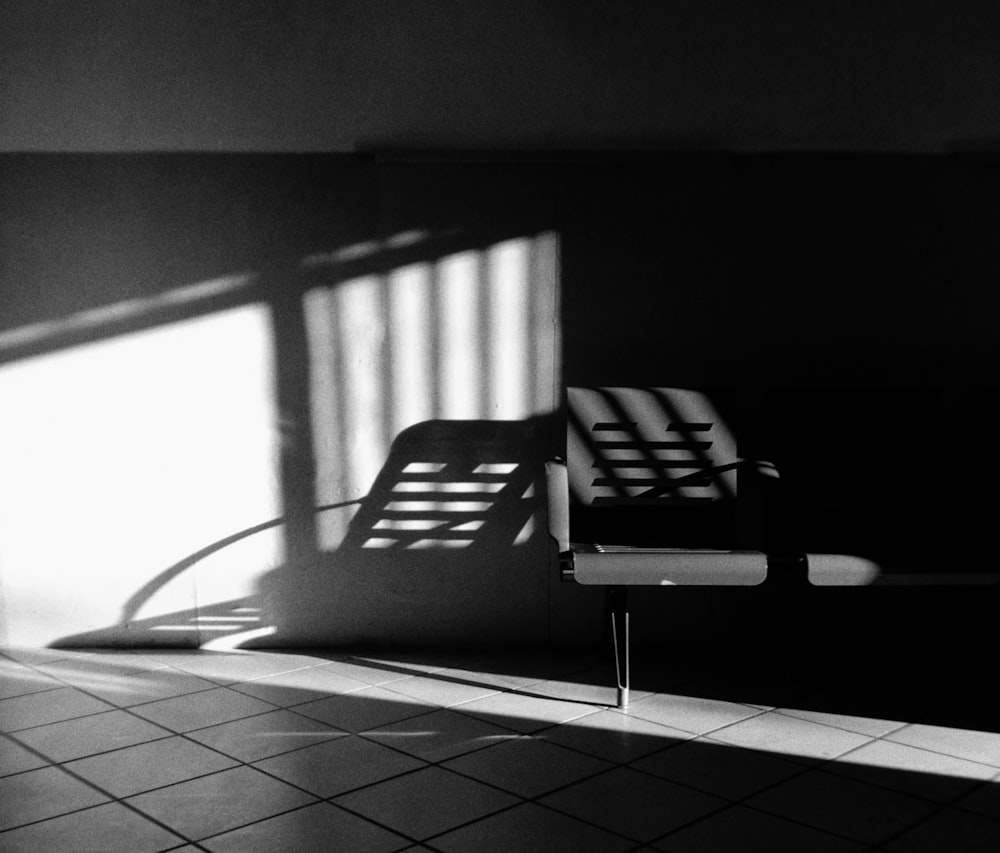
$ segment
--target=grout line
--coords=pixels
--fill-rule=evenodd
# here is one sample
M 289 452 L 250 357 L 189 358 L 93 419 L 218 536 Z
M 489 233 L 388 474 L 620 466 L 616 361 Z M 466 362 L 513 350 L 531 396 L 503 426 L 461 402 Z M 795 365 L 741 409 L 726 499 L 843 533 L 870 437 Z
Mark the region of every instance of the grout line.
M 901 731 L 901 729 L 915 724 L 907 723 L 904 726 L 877 738 L 886 742 L 927 752 L 931 754 L 944 756 L 950 758 L 969 762 L 987 768 L 994 770 L 996 774 L 1000 774 L 1000 763 L 996 764 L 980 761 L 927 747 L 890 739 L 888 735 Z
M 1000 772 L 1000 768 L 987 764 L 949 754 L 890 740 L 882 736 L 872 736 L 871 740 L 850 749 L 830 759 L 824 759 L 815 768 L 832 774 L 881 789 L 888 790 L 926 802 L 941 803 L 941 800 L 911 791 L 904 791 L 886 784 L 857 778 L 849 774 L 843 774 L 827 768 L 837 765 L 844 757 L 878 742 L 884 742 L 896 745 L 907 746 L 935 755 L 941 755 L 948 758 L 965 761 Z M 901 773 L 908 773 L 920 775 L 936 775 L 931 771 L 902 768 L 886 768 L 869 765 L 854 765 L 859 767 Z M 990 779 L 984 780 L 969 779 L 973 787 L 979 787 L 973 783 L 980 782 L 989 783 Z M 969 790 L 954 795 L 955 800 L 967 795 Z
M 5 701 L 19 699 L 23 697 L 36 695 L 40 693 L 48 692 L 55 689 L 60 689 L 66 685 L 63 683 L 55 682 L 52 684 L 36 689 L 28 690 L 24 692 L 8 696 L 0 697 L 0 707 Z M 0 678 L 4 674 L 0 669 Z
M 415 759 L 422 762 L 423 766 L 407 771 L 393 775 L 381 780 L 356 788 L 341 792 L 331 797 L 325 798 L 319 798 L 313 802 L 288 810 L 293 811 L 312 805 L 317 801 L 329 802 L 350 812 L 346 807 L 334 802 L 337 798 L 356 791 L 375 786 L 379 784 L 411 774 L 430 766 L 435 766 L 446 771 L 472 780 L 480 784 L 483 784 L 502 792 L 507 795 L 512 795 L 510 791 L 491 784 L 482 780 L 469 776 L 451 768 L 442 766 L 444 762 L 450 761 L 456 758 L 478 752 L 491 747 L 501 745 L 496 743 L 488 743 L 476 748 L 471 749 L 454 755 L 450 755 L 436 760 L 429 760 L 418 755 L 414 755 L 403 750 L 397 749 L 386 743 L 364 736 L 368 733 L 377 730 L 373 729 L 366 732 L 348 732 L 321 720 L 317 720 L 304 714 L 299 715 L 313 722 L 318 722 L 329 727 L 333 733 L 332 737 L 343 736 L 350 736 L 359 737 L 369 742 L 375 743 L 382 747 L 391 749 L 412 759 Z M 448 829 L 428 838 L 435 838 L 458 829 L 462 827 L 471 825 L 479 821 L 514 808 L 524 803 L 529 802 L 535 803 L 541 807 L 548 808 L 561 814 L 557 809 L 552 809 L 546 805 L 536 801 L 539 799 L 547 796 L 609 772 L 620 767 L 626 767 L 633 770 L 655 778 L 659 778 L 654 774 L 643 771 L 633 767 L 629 767 L 630 763 L 644 757 L 662 752 L 682 743 L 688 743 L 702 737 L 710 737 L 710 735 L 737 723 L 730 723 L 700 734 L 694 733 L 691 739 L 677 742 L 633 759 L 628 759 L 624 761 L 618 761 L 612 760 L 612 766 L 607 768 L 603 768 L 599 771 L 585 776 L 559 787 L 529 798 L 516 794 L 512 794 L 518 798 L 519 802 L 466 823 Z M 869 736 L 869 740 L 864 743 L 850 749 L 831 759 L 819 759 L 814 763 L 801 765 L 797 762 L 788 762 L 791 764 L 801 767 L 800 771 L 772 785 L 762 788 L 747 795 L 740 800 L 734 801 L 728 801 L 726 805 L 708 815 L 705 815 L 683 826 L 687 826 L 708 819 L 736 803 L 739 803 L 747 808 L 755 808 L 744 802 L 749 798 L 757 795 L 764 791 L 768 790 L 786 782 L 791 778 L 794 778 L 815 769 L 823 770 L 823 772 L 830 772 L 828 768 L 832 765 L 835 765 L 840 759 L 854 751 L 862 748 L 878 740 L 882 740 L 884 736 Z M 157 788 L 150 789 L 150 791 L 161 790 L 166 787 L 171 787 L 195 779 L 201 778 L 234 769 L 240 766 L 248 767 L 272 777 L 285 784 L 302 791 L 313 797 L 318 796 L 311 792 L 301 788 L 285 780 L 268 773 L 260 768 L 253 766 L 252 762 L 242 760 L 226 753 L 220 750 L 186 737 L 189 732 L 184 732 L 174 733 L 161 725 L 168 733 L 161 738 L 153 738 L 147 741 L 118 748 L 100 753 L 95 753 L 95 755 L 101 755 L 140 745 L 147 743 L 154 742 L 171 736 L 184 737 L 197 745 L 215 752 L 236 763 L 234 767 L 205 774 Z M 471 717 L 481 722 L 491 723 L 499 728 L 505 728 L 509 730 L 517 737 L 530 737 L 535 738 L 547 731 L 553 730 L 563 726 L 570 726 L 576 722 L 602 710 L 602 708 L 585 713 L 580 716 L 564 722 L 543 725 L 542 727 L 531 732 L 526 732 L 515 729 L 487 720 L 483 720 L 471 714 L 464 714 L 464 716 Z M 935 800 L 929 800 L 939 806 L 939 808 L 920 818 L 914 825 L 917 825 L 925 820 L 931 819 L 932 817 L 949 808 L 957 808 L 967 813 L 982 816 L 977 812 L 954 806 L 954 802 L 968 795 L 971 791 L 988 784 L 996 784 L 991 780 L 982 780 L 981 784 L 972 788 L 968 791 L 963 791 L 958 794 L 951 800 L 945 803 Z M 293 706 L 284 706 L 278 705 L 267 700 L 259 700 L 273 706 L 271 709 L 230 720 L 190 730 L 192 732 L 203 731 L 210 728 L 236 722 L 271 713 L 275 710 L 286 710 L 292 713 L 296 713 Z M 417 713 L 383 725 L 388 726 L 408 720 L 416 719 L 423 716 L 443 710 L 448 710 L 461 715 L 460 705 L 474 700 L 467 700 L 456 705 L 447 706 L 437 705 L 424 706 L 424 708 Z M 215 687 L 232 688 L 233 692 L 239 693 L 241 692 L 235 689 L 234 685 L 251 683 L 260 678 L 269 677 L 265 675 L 256 678 L 233 682 L 226 684 L 219 684 L 191 693 L 170 697 L 166 697 L 150 701 L 153 702 L 181 698 L 186 695 L 188 696 L 214 689 Z M 91 716 L 96 716 L 103 713 L 107 713 L 112 710 L 121 710 L 130 713 L 129 708 L 125 707 L 115 706 L 98 696 L 93 697 L 99 699 L 109 705 L 108 709 L 91 714 L 82 715 L 82 717 L 72 717 L 65 720 L 58 720 L 51 723 L 47 723 L 42 725 L 50 725 L 61 722 L 69 722 L 75 719 L 82 719 Z M 309 744 L 272 755 L 268 755 L 254 761 L 262 761 L 274 757 L 309 748 L 316 744 Z M 782 816 L 777 816 L 783 820 L 787 820 L 792 823 L 799 823 L 816 831 L 825 832 L 834 836 L 848 838 L 845 836 L 841 836 L 799 821 L 789 819 Z M 486 695 L 493 696 L 503 693 L 519 693 L 526 685 L 519 688 L 500 688 L 493 692 Z M 902 794 L 924 800 L 927 798 L 905 792 L 903 792 L 891 787 L 876 784 L 875 787 L 884 788 L 898 794 Z M 589 757 L 594 757 L 592 753 L 563 744 L 556 744 L 558 746 Z M 742 722 L 770 712 L 770 709 L 759 709 L 757 714 L 753 714 L 737 722 Z M 966 760 L 960 756 L 955 756 L 935 750 L 930 750 L 926 749 L 923 751 L 944 755 L 948 757 Z M 581 822 L 593 826 L 606 832 L 612 832 L 614 831 L 598 824 L 593 824 L 583 819 Z M 72 774 L 72 772 L 61 766 L 64 762 L 55 764 L 49 763 L 46 764 L 47 767 L 60 767 L 65 772 Z M 405 838 L 410 837 L 391 827 L 384 827 L 392 832 Z M 145 722 L 156 725 L 160 725 L 137 714 L 132 714 L 137 718 Z M 84 779 L 83 782 L 92 788 L 99 791 L 104 795 L 103 790 Z M 331 696 L 349 696 L 358 690 L 342 693 L 328 694 Z M 94 695 L 72 684 L 67 685 L 87 695 Z M 661 838 L 665 838 L 684 827 L 676 827 Z M 147 819 L 159 823 L 155 819 L 151 818 L 143 812 L 133 809 Z M 25 748 L 34 753 L 41 758 L 45 758 L 41 754 L 24 744 Z M 385 684 L 376 686 L 381 686 L 390 691 L 396 693 L 388 685 L 394 682 L 390 682 Z M 306 666 L 293 670 L 289 670 L 285 672 L 291 672 L 314 668 Z M 404 694 L 399 694 L 401 699 L 413 701 L 413 697 L 408 697 Z M 555 701 L 563 701 L 556 697 L 545 696 L 540 698 L 549 699 Z M 371 823 L 378 823 L 363 815 L 358 816 Z M 181 670 L 182 674 L 198 677 L 195 673 L 191 673 Z M 549 680 L 554 680 L 554 677 L 540 679 L 536 684 Z M 126 805 L 121 798 L 112 797 L 113 802 L 121 802 Z M 174 834 L 184 838 L 177 832 L 167 827 L 164 827 Z M 890 839 L 881 841 L 876 847 L 883 846 Z M 910 830 L 912 826 L 899 831 L 897 835 Z M 75 761 L 92 756 L 82 756 L 69 761 Z M 150 702 L 138 703 L 133 707 L 150 704 Z M 598 754 L 597 759 L 605 761 L 609 760 Z M 32 664 L 21 664 L 33 669 L 37 668 Z M 85 811 L 87 808 L 65 813 L 66 814 L 72 814 L 78 811 Z M 994 765 L 987 764 L 983 764 L 983 766 L 995 769 Z M 840 726 L 827 726 L 833 729 L 841 730 Z M 43 820 L 49 820 L 63 815 L 55 815 Z M 276 817 L 279 815 L 272 815 L 259 820 L 266 820 L 272 817 Z M 332 661 L 324 660 L 324 662 L 316 665 L 321 666 Z M 902 724 L 899 728 L 892 730 L 894 732 L 909 724 Z M 792 719 L 799 719 L 789 715 L 780 715 Z M 855 734 L 862 734 L 849 729 L 842 729 L 846 731 L 850 731 Z M 138 792 L 128 796 L 137 796 L 141 793 L 148 793 L 146 792 Z M 581 820 L 578 816 L 570 815 L 574 820 Z M 241 827 L 235 827 L 225 831 L 228 832 L 233 831 Z M 864 784 L 875 784 L 862 780 L 854 780 L 860 781 Z M 16 733 L 10 733 L 9 737 L 16 741 L 16 737 L 11 737 Z M 17 774 L 9 774 L 12 776 L 31 771 L 21 771 Z M 420 673 L 418 677 L 430 675 L 427 673 Z M 39 727 L 28 727 L 28 729 L 22 729 L 17 731 L 23 731 Z M 270 673 L 267 675 L 279 675 L 284 673 Z M 250 825 L 261 821 L 252 821 L 246 825 Z M 194 843 L 201 849 L 205 849 L 195 842 L 187 842 Z M 315 700 L 307 700 L 299 705 L 306 704 L 310 701 Z M 48 692 L 48 690 L 36 691 L 37 693 Z M 754 809 L 766 814 L 771 814 L 758 809 Z M 578 672 L 590 667 L 582 667 Z M 659 725 L 665 725 L 651 721 L 647 721 Z M 816 723 L 819 725 L 827 725 L 824 723 Z M 913 748 L 923 749 L 923 747 L 915 747 Z M 32 770 L 39 769 L 44 768 L 32 768 Z M 107 803 L 97 804 L 99 805 L 106 805 Z M 98 806 L 90 806 L 89 808 L 94 808 Z M 420 843 L 420 841 L 415 841 L 412 843 Z M 888 741 L 894 743 L 899 743 L 895 741 Z M 694 787 L 693 790 L 701 790 Z M 649 842 L 654 844 L 656 840 Z M 24 695 L 34 695 L 32 694 L 21 694 Z M 737 745 L 732 748 L 739 748 Z M 627 836 L 620 836 L 626 839 Z M 51 663 L 46 660 L 46 664 Z M 893 732 L 888 732 L 885 734 L 890 734 Z M 674 784 L 684 784 L 675 782 Z M 251 697 L 258 699 L 260 697 Z M 628 840 L 633 841 L 630 837 Z M 973 762 L 978 764 L 981 762 Z M 692 787 L 688 785 L 684 787 Z M 281 812 L 284 814 L 289 812 Z M 639 847 L 644 846 L 640 844 Z
M 877 845 L 879 847 L 885 847 L 903 835 L 926 822 L 931 820 L 949 808 L 946 804 L 940 804 L 939 807 L 924 815 L 891 834 L 887 837 L 880 840 Z
M 118 746 L 105 750 L 94 752 L 59 760 L 46 757 L 47 766 L 56 767 L 62 767 L 73 762 L 106 755 L 147 744 L 169 739 L 176 736 L 173 732 L 166 731 L 163 735 L 122 746 Z M 18 739 L 17 735 L 26 730 L 22 730 L 5 736 L 14 739 L 19 746 L 35 751 L 32 746 Z M 20 775 L 28 771 L 19 771 L 8 776 Z M 72 722 L 79 718 L 74 718 L 63 722 Z M 30 768 L 34 770 L 43 768 Z M 44 755 L 40 751 L 38 755 Z
M 70 769 L 60 765 L 51 765 L 102 796 L 108 798 L 108 802 L 100 803 L 80 809 L 76 809 L 47 817 L 41 820 L 28 822 L 17 827 L 8 827 L 4 832 L 38 824 L 42 822 L 96 808 L 112 803 L 117 803 L 138 815 L 166 830 L 186 842 L 191 841 L 186 836 L 156 818 L 146 814 L 134 806 Z M 27 745 L 23 747 L 40 758 L 45 758 L 42 754 Z M 48 768 L 35 768 L 39 770 Z
M 787 711 L 798 709 L 790 709 L 786 707 L 773 707 L 772 712 L 783 717 L 825 726 L 834 729 L 847 732 L 880 739 L 887 735 L 900 730 L 910 724 L 905 722 L 899 723 L 893 728 L 880 735 L 871 735 L 846 726 L 828 722 L 822 722 L 806 717 L 800 717 Z M 845 714 L 841 716 L 854 716 L 849 714 Z M 884 722 L 892 722 L 896 723 L 899 721 L 887 721 Z
M 411 844 L 418 844 L 419 840 L 398 830 L 375 821 L 370 818 L 352 811 L 322 798 L 318 798 L 310 803 L 306 803 L 288 810 L 251 821 L 202 838 L 200 841 L 205 842 L 239 830 L 265 822 L 269 820 L 309 808 L 321 804 L 333 805 L 353 815 L 403 838 Z

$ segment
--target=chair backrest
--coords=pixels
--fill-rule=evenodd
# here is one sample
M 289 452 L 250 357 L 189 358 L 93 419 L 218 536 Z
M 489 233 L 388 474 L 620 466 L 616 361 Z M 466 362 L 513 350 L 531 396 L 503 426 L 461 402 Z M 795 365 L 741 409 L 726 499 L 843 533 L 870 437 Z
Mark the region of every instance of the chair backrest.
M 708 393 L 677 388 L 572 388 L 568 389 L 567 459 L 570 497 L 570 531 L 573 542 L 670 546 L 731 546 L 735 537 L 738 457 L 735 437 Z

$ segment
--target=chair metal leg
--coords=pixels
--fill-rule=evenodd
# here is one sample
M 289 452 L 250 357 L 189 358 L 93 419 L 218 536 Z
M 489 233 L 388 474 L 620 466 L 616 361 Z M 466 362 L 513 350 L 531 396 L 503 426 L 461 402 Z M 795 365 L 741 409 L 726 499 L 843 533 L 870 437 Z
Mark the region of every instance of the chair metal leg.
M 627 593 L 627 587 L 611 587 L 608 592 L 610 605 L 612 634 L 614 645 L 617 688 L 617 701 L 618 707 L 623 709 L 627 707 L 629 702 L 629 619 Z

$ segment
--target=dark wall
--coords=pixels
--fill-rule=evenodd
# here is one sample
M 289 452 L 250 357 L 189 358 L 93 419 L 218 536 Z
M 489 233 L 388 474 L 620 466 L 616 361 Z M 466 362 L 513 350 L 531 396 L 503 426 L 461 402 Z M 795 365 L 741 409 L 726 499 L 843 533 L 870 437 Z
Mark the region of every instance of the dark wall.
M 994 382 L 991 354 L 995 352 L 992 311 L 997 263 L 991 236 L 998 218 L 996 163 L 962 158 L 903 156 L 732 155 L 580 169 L 569 174 L 563 196 L 567 379 L 609 382 L 639 377 L 680 384 L 759 384 L 791 387 L 975 385 Z
M 984 454 L 970 452 L 978 436 L 990 435 L 997 404 L 996 259 L 991 236 L 998 223 L 996 162 L 981 159 L 909 156 L 732 155 L 609 165 L 568 171 L 563 195 L 564 375 L 567 385 L 639 384 L 740 389 L 758 398 L 757 417 L 768 419 L 766 453 L 782 462 L 795 493 L 797 522 L 806 550 L 872 554 L 988 553 L 997 468 Z
M 279 4 L 247 0 L 99 0 L 69 4 L 53 0 L 2 0 L 0 37 L 0 147 L 6 150 L 198 150 L 341 151 L 391 147 L 453 149 L 837 150 L 932 151 L 996 144 L 1000 131 L 994 96 L 1000 82 L 997 6 L 982 0 L 894 3 L 776 0 L 764 3 L 634 0 L 610 4 L 601 0 L 427 0 L 416 4 L 363 0 L 288 0 Z
M 374 234 L 374 173 L 366 159 L 347 155 L 282 157 L 245 155 L 79 155 L 19 154 L 0 157 L 0 294 L 4 304 L 0 328 L 14 328 L 125 300 L 158 296 L 179 287 L 219 276 L 297 264 L 309 251 L 326 251 Z
M 792 534 L 801 550 L 866 556 L 893 574 L 996 571 L 994 533 L 1000 470 L 989 447 L 999 411 L 995 234 L 1000 221 L 997 162 L 982 158 L 899 156 L 724 155 L 581 167 L 567 172 L 562 194 L 565 382 L 580 385 L 649 384 L 739 391 L 754 432 L 745 446 L 778 462 L 789 497 Z M 636 597 L 636 627 L 645 642 L 664 640 L 725 647 L 736 635 L 789 655 L 831 643 L 841 647 L 972 648 L 986 639 L 972 626 L 989 623 L 992 590 L 924 588 L 813 590 L 645 590 Z

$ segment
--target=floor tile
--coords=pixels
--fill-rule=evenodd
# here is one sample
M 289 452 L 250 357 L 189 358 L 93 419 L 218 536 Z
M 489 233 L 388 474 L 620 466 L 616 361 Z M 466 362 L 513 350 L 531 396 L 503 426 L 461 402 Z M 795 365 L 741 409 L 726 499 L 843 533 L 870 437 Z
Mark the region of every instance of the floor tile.
M 336 739 L 257 762 L 253 766 L 323 798 L 331 797 L 426 766 L 424 762 L 356 735 L 346 735 Z
M 677 782 L 732 800 L 740 799 L 802 772 L 803 765 L 762 751 L 740 748 L 703 737 L 677 744 L 637 760 L 630 765 L 635 769 Z
M 454 665 L 460 660 L 460 656 L 428 651 L 407 653 L 402 652 L 362 654 L 352 655 L 350 659 L 354 663 L 382 668 L 388 671 L 396 671 L 401 674 L 414 675 L 433 673 Z
M 441 761 L 501 741 L 517 737 L 515 733 L 474 717 L 465 716 L 453 710 L 441 709 L 421 716 L 405 720 L 367 732 L 366 737 L 428 761 Z
M 0 778 L 0 830 L 34 822 L 105 802 L 109 799 L 90 786 L 57 767 L 48 767 Z
M 892 853 L 987 853 L 995 853 L 1000 847 L 1000 821 L 956 809 L 946 809 L 911 828 L 884 846 Z
M 263 677 L 250 681 L 230 685 L 231 689 L 239 691 L 283 707 L 291 706 L 336 695 L 347 693 L 370 686 L 369 684 L 323 667 L 314 667 Z
M 179 648 L 165 647 L 143 649 L 141 655 L 147 659 L 155 661 L 161 665 L 182 670 L 187 663 L 195 664 L 206 656 L 216 655 L 221 653 L 190 647 Z
M 23 744 L 41 753 L 54 762 L 63 762 L 170 736 L 171 732 L 119 709 L 106 712 L 50 724 L 17 732 L 13 736 Z
M 335 803 L 416 840 L 423 840 L 518 803 L 516 798 L 487 786 L 437 767 L 430 767 L 335 798 Z
M 182 672 L 165 667 L 133 674 L 123 678 L 103 679 L 87 683 L 86 691 L 111 704 L 124 708 L 217 688 L 216 683 Z
M 0 777 L 46 766 L 49 762 L 45 759 L 35 754 L 14 740 L 12 736 L 0 735 Z
M 593 713 L 573 721 L 569 724 L 539 732 L 537 736 L 554 743 L 582 751 L 615 762 L 627 762 L 675 743 L 690 739 L 693 734 L 610 710 Z
M 137 648 L 109 648 L 105 647 L 91 649 L 80 658 L 90 661 L 92 666 L 109 665 L 120 665 L 134 671 L 137 666 L 145 670 L 161 667 L 165 665 L 148 654 L 151 649 Z
M 249 767 L 239 767 L 131 797 L 126 802 L 192 840 L 200 840 L 304 805 L 315 800 L 312 796 Z
M 295 706 L 295 711 L 341 729 L 355 733 L 384 726 L 413 716 L 427 713 L 431 708 L 406 699 L 399 694 L 374 686 L 341 695 L 333 696 Z
M 418 676 L 391 683 L 386 686 L 388 690 L 398 693 L 417 702 L 436 707 L 448 707 L 482 698 L 497 692 L 497 688 L 465 683 L 460 680 L 442 677 L 426 676 Z
M 117 797 L 122 798 L 230 768 L 236 765 L 235 761 L 182 737 L 175 736 L 67 763 L 66 768 Z
M 846 754 L 826 768 L 830 771 L 925 798 L 948 802 L 996 775 L 996 768 L 931 751 L 880 739 Z
M 613 766 L 609 762 L 529 736 L 520 736 L 448 761 L 442 766 L 524 797 L 535 797 L 609 769 Z
M 992 817 L 1000 817 L 1000 774 L 993 776 L 991 782 L 979 786 L 972 791 L 955 802 L 955 806 Z
M 962 729 L 922 724 L 910 724 L 888 735 L 887 739 L 896 742 L 918 747 L 969 760 L 1000 767 L 1000 733 Z
M 878 845 L 937 808 L 934 803 L 820 770 L 812 770 L 748 799 L 746 805 L 868 844 Z
M 331 738 L 344 736 L 343 732 L 318 721 L 284 710 L 277 710 L 272 712 L 230 722 L 192 732 L 188 735 L 191 739 L 245 762 L 251 762 L 292 750 L 318 743 Z
M 315 662 L 303 656 L 246 652 L 205 652 L 200 655 L 179 657 L 172 661 L 166 661 L 173 667 L 220 684 L 228 684 L 300 669 L 315 665 Z
M 319 803 L 243 827 L 203 841 L 202 845 L 214 853 L 270 853 L 281 850 L 288 850 L 297 853 L 326 853 L 333 850 L 372 853 L 389 853 L 411 845 L 407 839 L 329 803 Z
M 164 667 L 161 663 L 135 655 L 122 655 L 113 657 L 97 654 L 84 657 L 56 661 L 38 666 L 38 671 L 74 686 L 86 689 L 92 684 L 96 686 L 111 683 L 131 676 Z
M 615 769 L 542 798 L 539 802 L 637 841 L 648 842 L 675 828 L 704 816 L 725 806 L 726 802 L 719 798 L 626 768 Z
M 59 849 L 63 838 L 92 839 L 102 849 L 194 851 L 181 835 L 189 830 L 208 850 L 341 849 L 404 850 L 621 850 L 630 853 L 683 853 L 705 850 L 804 850 L 828 853 L 992 850 L 1000 815 L 1000 735 L 993 732 L 990 704 L 935 690 L 894 695 L 918 680 L 922 667 L 900 674 L 885 663 L 824 661 L 815 674 L 788 685 L 788 671 L 707 656 L 645 661 L 627 713 L 601 704 L 615 698 L 607 650 L 599 654 L 465 651 L 358 654 L 133 650 L 19 650 L 23 663 L 0 653 L 0 726 L 12 729 L 0 737 L 0 828 L 0 849 Z M 156 813 L 180 834 L 172 835 L 153 822 Z M 40 750 L 65 764 L 52 767 Z M 143 806 L 149 822 L 129 806 Z
M 712 732 L 712 738 L 718 741 L 752 749 L 757 749 L 784 755 L 795 760 L 810 762 L 833 758 L 872 740 L 868 736 L 778 714 L 774 712 L 768 712 Z
M 64 686 L 62 683 L 32 668 L 20 666 L 12 666 L 0 670 L 0 700 L 56 688 Z
M 40 648 L 4 647 L 4 655 L 9 658 L 18 662 L 33 665 L 43 664 L 58 660 L 86 657 L 93 654 L 93 650 L 83 650 Z
M 6 853 L 113 853 L 156 853 L 177 848 L 185 840 L 118 803 L 109 803 L 72 814 L 47 820 L 7 832 L 0 836 L 0 848 Z
M 376 662 L 368 662 L 358 659 L 349 658 L 330 662 L 316 668 L 328 671 L 360 681 L 372 686 L 379 686 L 414 676 L 411 672 L 401 672 L 396 668 L 381 666 Z
M 503 689 L 524 689 L 541 682 L 555 680 L 570 680 L 569 675 L 593 668 L 595 659 L 590 654 L 530 652 L 515 652 L 510 654 L 487 654 L 464 667 L 460 666 L 444 670 L 437 673 L 462 675 L 478 684 Z
M 655 694 L 647 697 L 635 699 L 623 713 L 696 734 L 703 734 L 762 713 L 755 707 L 708 698 L 663 694 Z
M 472 715 L 495 724 L 524 733 L 529 733 L 597 712 L 594 706 L 512 692 L 494 694 L 461 704 L 461 713 Z
M 608 652 L 603 648 L 599 650 L 552 649 L 514 650 L 506 654 L 491 655 L 481 659 L 477 665 L 487 671 L 528 678 L 535 678 L 536 682 L 554 680 L 569 680 L 571 676 L 605 665 L 608 659 Z
M 614 669 L 608 666 L 595 669 L 587 669 L 567 678 L 541 681 L 522 688 L 520 691 L 533 695 L 592 705 L 596 707 L 614 707 L 617 703 L 617 692 Z M 632 699 L 638 699 L 649 694 L 636 688 L 632 693 Z
M 526 803 L 435 838 L 430 843 L 436 849 L 446 853 L 466 853 L 470 851 L 505 853 L 535 853 L 540 850 L 549 853 L 611 853 L 633 849 L 633 842 L 565 815 L 532 803 Z
M 435 676 L 452 678 L 484 689 L 497 690 L 507 690 L 528 688 L 544 679 L 536 674 L 520 675 L 515 672 L 509 672 L 504 668 L 497 672 L 490 669 L 480 670 L 458 667 L 453 667 L 436 671 Z
M 792 708 L 776 708 L 778 713 L 874 737 L 881 737 L 903 726 L 903 722 L 877 718 Z
M 862 844 L 752 809 L 736 805 L 668 835 L 655 845 L 671 853 L 717 853 L 721 851 L 739 851 L 743 853 L 782 853 L 786 851 L 807 851 L 811 853 L 864 853 L 868 848 Z
M 132 708 L 132 712 L 173 731 L 183 733 L 252 715 L 275 710 L 274 705 L 223 687 L 210 690 L 136 706 Z
M 13 732 L 27 728 L 112 710 L 112 706 L 70 687 L 56 689 L 0 700 L 0 731 Z

